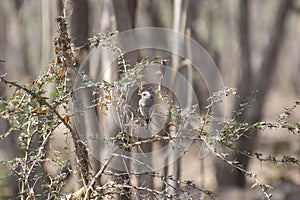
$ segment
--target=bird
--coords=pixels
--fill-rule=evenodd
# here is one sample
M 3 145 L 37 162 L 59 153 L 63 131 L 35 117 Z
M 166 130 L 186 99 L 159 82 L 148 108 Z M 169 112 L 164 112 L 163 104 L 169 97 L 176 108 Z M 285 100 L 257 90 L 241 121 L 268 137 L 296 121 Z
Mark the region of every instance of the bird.
M 146 126 L 145 127 L 146 131 L 148 128 L 148 126 L 150 122 L 152 114 L 153 114 L 153 108 L 154 100 L 153 93 L 147 90 L 145 91 L 144 91 L 140 94 L 141 96 L 141 98 L 138 103 L 139 107 L 139 111 L 140 113 L 143 117 L 145 121 Z

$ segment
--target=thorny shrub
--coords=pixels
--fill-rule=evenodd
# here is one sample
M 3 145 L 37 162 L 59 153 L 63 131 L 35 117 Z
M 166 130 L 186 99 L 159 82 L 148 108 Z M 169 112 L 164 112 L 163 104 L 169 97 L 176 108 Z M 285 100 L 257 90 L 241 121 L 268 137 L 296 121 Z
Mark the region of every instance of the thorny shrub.
M 144 66 L 155 64 L 164 65 L 167 61 L 159 58 L 144 58 L 134 66 L 127 64 L 124 54 L 120 48 L 110 42 L 110 38 L 114 33 L 107 33 L 96 35 L 87 41 L 84 47 L 99 48 L 107 48 L 118 53 L 118 64 L 122 72 L 119 80 L 109 83 L 104 81 L 100 82 L 94 82 L 88 79 L 85 74 L 78 74 L 78 64 L 74 56 L 75 49 L 67 29 L 67 21 L 65 17 L 59 17 L 57 21 L 59 25 L 59 35 L 54 40 L 56 59 L 50 63 L 47 69 L 41 76 L 27 84 L 23 85 L 17 82 L 8 80 L 5 75 L 0 75 L 1 83 L 8 87 L 14 87 L 15 91 L 7 98 L 1 97 L 0 106 L 1 104 L 0 116 L 10 122 L 10 129 L 0 136 L 2 140 L 13 135 L 17 137 L 18 156 L 8 160 L 1 160 L 2 164 L 12 171 L 17 178 L 19 189 L 19 195 L 21 199 L 33 199 L 37 198 L 50 199 L 92 199 L 119 194 L 127 195 L 136 194 L 140 191 L 158 199 L 192 198 L 194 194 L 188 194 L 191 189 L 196 192 L 198 197 L 206 195 L 213 199 L 215 195 L 210 191 L 196 186 L 192 180 L 176 180 L 171 176 L 167 177 L 155 171 L 147 173 L 167 186 L 171 180 L 180 185 L 180 190 L 176 193 L 169 193 L 166 188 L 149 188 L 135 185 L 130 182 L 119 183 L 112 180 L 101 185 L 98 180 L 104 174 L 114 174 L 106 168 L 110 160 L 103 164 L 97 174 L 89 171 L 90 162 L 85 142 L 80 140 L 71 119 L 74 113 L 69 109 L 73 98 L 72 79 L 68 74 L 73 73 L 83 77 L 86 87 L 92 87 L 97 91 L 102 91 L 99 96 L 94 106 L 100 108 L 101 112 L 105 113 L 109 105 L 113 104 L 116 108 L 117 114 L 121 120 L 120 131 L 116 136 L 110 139 L 119 143 L 120 147 L 127 149 L 147 143 L 154 143 L 158 141 L 168 141 L 188 138 L 181 138 L 181 134 L 156 136 L 142 141 L 133 140 L 129 133 L 130 125 L 135 116 L 127 102 L 127 89 L 140 84 L 141 74 Z M 210 135 L 207 130 L 212 120 L 212 105 L 223 103 L 221 97 L 232 95 L 239 99 L 236 89 L 225 89 L 212 95 L 208 100 L 205 114 L 199 116 L 200 125 L 187 129 L 184 124 L 186 120 L 196 114 L 193 106 L 189 113 L 182 113 L 169 101 L 169 111 L 182 126 L 178 128 L 181 132 L 190 131 L 189 139 L 202 141 L 212 153 L 216 157 L 222 160 L 233 168 L 241 171 L 247 176 L 252 178 L 254 186 L 260 187 L 267 200 L 271 198 L 270 186 L 261 182 L 255 174 L 247 170 L 237 161 L 228 159 L 228 154 L 218 151 L 218 146 L 234 149 L 234 144 L 242 137 L 249 136 L 252 130 L 282 129 L 294 134 L 299 134 L 300 123 L 288 123 L 287 119 L 292 115 L 293 111 L 300 103 L 296 101 L 293 106 L 285 109 L 283 113 L 276 118 L 276 122 L 258 122 L 251 124 L 244 122 L 239 122 L 235 119 L 255 100 L 254 95 L 245 100 L 240 106 L 239 110 L 235 111 L 232 118 L 221 123 L 222 128 L 216 135 Z M 75 156 L 77 160 L 76 168 L 70 164 L 70 160 L 61 158 L 60 152 L 55 152 L 55 156 L 49 156 L 48 152 L 52 150 L 50 144 L 52 139 L 61 127 L 61 125 L 66 126 L 66 133 L 73 139 Z M 261 153 L 239 152 L 264 162 L 292 164 L 299 165 L 299 159 L 287 155 L 281 158 L 273 156 L 266 156 Z M 80 177 L 82 188 L 72 194 L 65 194 L 63 190 L 67 183 L 68 177 L 73 175 Z M 49 173 L 45 167 L 48 162 L 54 163 L 57 170 L 55 175 Z M 127 173 L 126 178 L 138 177 L 142 174 Z M 49 96 L 46 88 L 55 85 Z M 166 126 L 180 126 L 169 121 Z M 114 176 L 124 177 L 124 174 L 116 174 Z M 162 98 L 169 96 L 162 93 Z M 65 149 L 70 148 L 66 142 Z M 37 190 L 38 185 L 43 190 Z

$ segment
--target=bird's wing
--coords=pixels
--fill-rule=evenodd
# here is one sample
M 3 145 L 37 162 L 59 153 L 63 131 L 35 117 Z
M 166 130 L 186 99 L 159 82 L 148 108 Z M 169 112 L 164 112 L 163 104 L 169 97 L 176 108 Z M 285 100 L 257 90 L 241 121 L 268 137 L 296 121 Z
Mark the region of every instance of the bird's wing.
M 149 109 L 149 118 L 153 118 L 152 117 L 154 113 L 154 106 L 151 106 Z

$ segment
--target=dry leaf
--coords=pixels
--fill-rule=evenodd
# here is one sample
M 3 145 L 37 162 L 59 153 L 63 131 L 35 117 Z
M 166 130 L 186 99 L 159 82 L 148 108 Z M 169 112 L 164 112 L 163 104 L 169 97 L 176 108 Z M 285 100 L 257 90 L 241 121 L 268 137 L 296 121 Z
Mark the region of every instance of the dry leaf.
M 113 101 L 112 100 L 111 90 L 105 90 L 105 99 L 109 102 Z
M 40 87 L 43 83 L 41 78 L 39 78 L 35 80 L 34 83 L 36 86 Z
M 59 79 L 62 80 L 65 78 L 66 70 L 66 69 L 64 66 L 60 71 L 58 75 Z
M 70 119 L 69 116 L 65 116 L 63 119 L 65 123 L 69 123 Z
M 98 103 L 100 111 L 101 114 L 106 115 L 105 108 L 103 104 L 102 98 L 100 97 L 98 101 Z
M 49 113 L 49 109 L 48 108 L 44 109 L 40 108 L 42 107 L 38 107 L 36 108 L 32 111 L 33 113 L 42 114 L 48 114 Z

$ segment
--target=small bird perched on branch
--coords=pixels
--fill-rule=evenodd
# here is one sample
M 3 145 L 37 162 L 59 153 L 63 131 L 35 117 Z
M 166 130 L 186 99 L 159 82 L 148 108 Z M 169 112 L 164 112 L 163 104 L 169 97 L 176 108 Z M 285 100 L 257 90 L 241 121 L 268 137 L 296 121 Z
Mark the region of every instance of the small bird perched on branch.
M 146 124 L 145 129 L 148 130 L 148 126 L 150 122 L 152 114 L 153 114 L 153 108 L 154 100 L 153 93 L 147 90 L 145 90 L 140 94 L 141 96 L 141 98 L 138 103 L 139 107 L 139 111 L 143 117 L 145 121 Z

